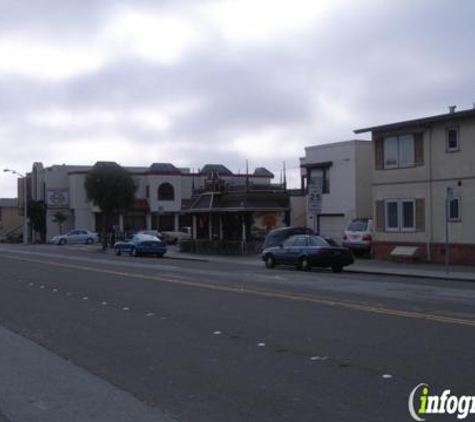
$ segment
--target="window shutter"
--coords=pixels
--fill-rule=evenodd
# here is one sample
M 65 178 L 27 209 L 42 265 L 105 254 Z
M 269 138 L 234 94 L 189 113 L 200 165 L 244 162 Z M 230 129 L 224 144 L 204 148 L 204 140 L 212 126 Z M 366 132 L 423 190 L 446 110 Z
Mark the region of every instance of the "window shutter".
M 384 167 L 384 146 L 383 148 L 384 142 L 384 138 L 375 138 L 374 141 L 375 163 L 375 169 L 378 170 L 382 170 Z
M 379 232 L 383 232 L 385 228 L 385 205 L 384 200 L 379 200 L 381 201 L 376 201 L 376 231 Z
M 425 230 L 425 200 L 423 199 L 416 199 L 416 231 L 419 232 L 424 232 Z
M 414 147 L 415 151 L 414 152 L 415 166 L 423 166 L 424 164 L 424 152 L 423 133 L 421 132 L 419 133 L 415 133 L 414 136 Z

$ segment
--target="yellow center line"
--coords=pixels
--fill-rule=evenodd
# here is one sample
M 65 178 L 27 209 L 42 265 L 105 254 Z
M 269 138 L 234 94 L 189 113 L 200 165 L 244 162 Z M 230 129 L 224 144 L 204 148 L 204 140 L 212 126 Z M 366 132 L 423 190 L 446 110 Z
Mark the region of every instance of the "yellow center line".
M 251 295 L 273 298 L 303 302 L 364 312 L 438 322 L 443 323 L 475 327 L 475 320 L 464 319 L 448 317 L 441 315 L 399 310 L 383 307 L 366 305 L 355 303 L 310 297 L 262 290 L 219 285 L 195 281 L 189 281 L 160 276 L 133 273 L 111 270 L 79 265 L 61 263 L 31 258 L 26 258 L 14 256 L 9 256 L 10 259 L 53 266 L 61 268 L 78 270 L 138 279 L 150 280 L 179 285 L 214 290 L 218 291 Z

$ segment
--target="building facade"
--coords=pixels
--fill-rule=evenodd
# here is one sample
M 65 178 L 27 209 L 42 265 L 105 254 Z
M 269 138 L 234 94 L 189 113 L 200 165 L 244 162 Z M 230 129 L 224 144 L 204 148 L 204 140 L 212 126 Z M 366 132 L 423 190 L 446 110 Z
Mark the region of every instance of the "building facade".
M 0 241 L 8 241 L 10 240 L 15 241 L 21 238 L 23 231 L 23 216 L 19 214 L 18 200 L 15 198 L 0 198 Z
M 188 210 L 199 195 L 207 190 L 209 180 L 215 178 L 230 189 L 238 190 L 246 187 L 270 186 L 274 175 L 263 168 L 258 168 L 251 174 L 235 174 L 221 164 L 207 164 L 199 171 L 193 172 L 185 168 L 178 168 L 169 163 L 154 163 L 148 167 L 124 167 L 133 177 L 136 188 L 134 208 L 123 215 L 111 215 L 106 222 L 107 230 L 115 229 L 121 232 L 145 229 L 156 229 L 160 231 L 178 231 L 182 226 L 193 227 L 193 214 Z M 34 163 L 32 170 L 28 175 L 30 190 L 29 195 L 33 201 L 44 201 L 46 205 L 46 235 L 47 239 L 59 233 L 60 229 L 54 218 L 56 213 L 61 212 L 67 216 L 66 222 L 62 224 L 62 232 L 77 228 L 99 231 L 102 225 L 101 210 L 88 201 L 84 186 L 87 173 L 94 166 L 58 165 L 44 167 L 42 163 Z
M 475 264 L 475 225 L 472 220 L 475 212 L 475 109 L 456 112 L 454 106 L 449 113 L 440 115 L 357 130 L 355 133 L 371 132 L 373 151 L 373 210 L 375 218 L 374 252 L 377 258 L 388 258 L 396 246 L 414 246 L 417 259 L 432 262 L 445 262 L 447 252 L 449 262 L 456 264 Z M 446 251 L 446 241 L 449 246 Z
M 323 236 L 333 237 L 338 242 L 342 241 L 344 229 L 348 222 L 354 218 L 368 218 L 372 217 L 371 196 L 371 177 L 372 173 L 371 160 L 371 141 L 351 140 L 342 142 L 312 146 L 305 148 L 305 157 L 300 159 L 301 168 L 302 188 L 306 190 L 307 226 Z

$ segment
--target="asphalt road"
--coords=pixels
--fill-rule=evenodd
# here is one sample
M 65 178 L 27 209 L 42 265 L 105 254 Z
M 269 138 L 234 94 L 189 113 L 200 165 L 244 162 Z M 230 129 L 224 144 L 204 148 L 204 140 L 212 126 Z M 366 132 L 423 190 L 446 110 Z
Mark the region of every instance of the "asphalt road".
M 475 395 L 474 337 L 475 323 L 475 285 L 469 283 L 331 272 L 319 269 L 307 274 L 287 268 L 268 270 L 259 264 L 205 262 L 171 259 L 117 257 L 98 253 L 94 247 L 0 247 L 0 339 L 5 346 L 0 348 L 0 417 L 14 422 L 41 421 L 110 421 L 126 420 L 218 421 L 409 421 L 408 398 L 412 388 L 425 381 L 434 392 L 448 388 L 459 395 Z M 455 415 L 444 419 L 431 416 L 432 420 L 456 420 Z

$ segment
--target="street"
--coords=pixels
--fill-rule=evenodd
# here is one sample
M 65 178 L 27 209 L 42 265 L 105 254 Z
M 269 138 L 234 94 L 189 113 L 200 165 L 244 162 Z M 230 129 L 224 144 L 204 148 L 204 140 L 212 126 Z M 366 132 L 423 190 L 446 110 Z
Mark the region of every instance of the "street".
M 317 268 L 308 273 L 289 268 L 266 269 L 261 261 L 229 261 L 118 257 L 98 252 L 97 247 L 17 246 L 0 245 L 0 343 L 8 346 L 0 348 L 0 422 L 119 420 L 113 409 L 121 407 L 122 420 L 165 420 L 185 422 L 298 421 L 409 421 L 408 394 L 420 383 L 428 383 L 434 391 L 449 389 L 460 395 L 475 395 L 473 355 L 475 348 L 475 285 L 468 282 L 350 273 L 337 274 Z M 90 396 L 91 384 L 97 400 Z

